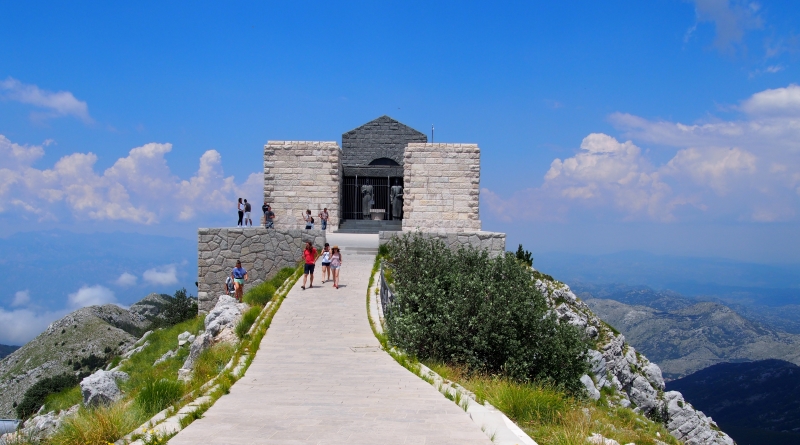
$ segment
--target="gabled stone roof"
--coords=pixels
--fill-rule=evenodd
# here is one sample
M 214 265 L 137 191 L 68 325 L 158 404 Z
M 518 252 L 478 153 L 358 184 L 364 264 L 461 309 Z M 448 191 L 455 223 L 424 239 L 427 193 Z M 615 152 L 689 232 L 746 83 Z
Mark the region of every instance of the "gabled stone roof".
M 391 159 L 403 166 L 403 153 L 407 143 L 427 143 L 427 136 L 423 133 L 408 126 L 388 116 L 384 115 L 347 132 L 342 135 L 342 164 L 349 167 L 366 166 L 375 159 L 384 158 Z

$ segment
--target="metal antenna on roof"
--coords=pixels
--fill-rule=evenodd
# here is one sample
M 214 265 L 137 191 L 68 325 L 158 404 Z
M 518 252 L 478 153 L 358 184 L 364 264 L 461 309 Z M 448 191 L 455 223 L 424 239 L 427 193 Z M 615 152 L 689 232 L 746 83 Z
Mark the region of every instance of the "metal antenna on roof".
M 434 126 L 432 123 L 431 130 L 431 143 L 435 142 L 434 141 Z

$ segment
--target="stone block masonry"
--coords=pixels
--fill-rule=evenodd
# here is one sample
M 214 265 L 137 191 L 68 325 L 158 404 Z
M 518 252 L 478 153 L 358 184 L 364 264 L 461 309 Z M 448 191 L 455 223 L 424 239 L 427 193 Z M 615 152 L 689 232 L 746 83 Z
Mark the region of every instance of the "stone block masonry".
M 320 230 L 307 231 L 298 229 L 280 230 L 257 228 L 207 228 L 198 230 L 198 308 L 200 313 L 207 313 L 213 308 L 219 295 L 225 294 L 225 280 L 230 274 L 237 260 L 241 260 L 244 268 L 248 271 L 249 281 L 244 285 L 246 290 L 271 278 L 283 267 L 295 267 L 302 258 L 302 251 L 306 242 L 311 241 L 317 249 L 321 249 L 326 241 L 325 233 Z
M 303 214 L 309 208 L 315 221 L 315 228 L 321 227 L 318 215 L 323 208 L 328 208 L 329 218 L 329 231 L 338 228 L 340 211 L 340 185 L 341 151 L 337 143 L 333 142 L 289 141 L 269 141 L 264 147 L 264 197 L 276 215 L 275 228 L 279 230 L 288 229 L 299 229 L 304 227 Z
M 443 242 L 449 248 L 454 251 L 461 247 L 471 246 L 477 249 L 488 250 L 492 258 L 505 252 L 506 234 L 499 232 L 480 232 L 460 232 L 456 233 L 430 232 L 417 232 L 426 238 L 437 238 Z M 379 244 L 382 245 L 388 243 L 392 237 L 416 232 L 380 231 L 379 234 Z
M 482 230 L 479 216 L 480 150 L 476 144 L 408 143 L 404 155 L 404 208 L 403 230 L 418 230 L 426 232 L 474 232 Z

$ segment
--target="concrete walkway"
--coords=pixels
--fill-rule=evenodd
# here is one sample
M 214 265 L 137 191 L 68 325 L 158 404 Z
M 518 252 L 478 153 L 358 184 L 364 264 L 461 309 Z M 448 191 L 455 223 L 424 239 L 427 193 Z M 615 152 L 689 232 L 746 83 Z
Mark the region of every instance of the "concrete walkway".
M 377 247 L 377 235 L 332 235 L 327 238 L 331 245 L 337 244 L 343 249 L 343 264 L 339 290 L 334 289 L 331 282 L 321 284 L 319 269 L 312 289 L 300 290 L 301 279 L 290 292 L 277 313 L 252 364 L 243 378 L 232 387 L 230 394 L 222 397 L 204 415 L 169 441 L 173 445 L 198 444 L 492 444 L 489 439 L 461 408 L 445 398 L 433 387 L 399 365 L 386 353 L 382 351 L 369 326 L 366 310 L 366 290 Z

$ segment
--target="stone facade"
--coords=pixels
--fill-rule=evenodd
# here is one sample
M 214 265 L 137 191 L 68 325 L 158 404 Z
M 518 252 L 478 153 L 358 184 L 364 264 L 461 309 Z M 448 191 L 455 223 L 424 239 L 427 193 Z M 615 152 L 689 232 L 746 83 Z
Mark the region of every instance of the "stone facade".
M 441 232 L 408 232 L 386 231 L 379 231 L 379 244 L 382 245 L 388 243 L 392 237 L 408 233 L 419 233 L 426 238 L 438 238 L 443 242 L 452 250 L 456 250 L 462 246 L 466 247 L 471 246 L 477 249 L 481 249 L 488 250 L 492 258 L 505 252 L 506 234 L 499 232 L 460 232 L 456 233 L 452 232 L 447 233 Z
M 406 146 L 404 157 L 404 208 L 403 230 L 411 230 L 447 232 L 476 232 L 482 230 L 479 215 L 480 150 L 476 144 L 411 143 Z
M 245 286 L 245 290 L 259 284 L 272 277 L 283 267 L 295 267 L 302 258 L 302 251 L 306 242 L 311 241 L 317 249 L 321 249 L 326 241 L 325 233 L 320 230 L 279 230 L 259 228 L 209 228 L 198 230 L 198 308 L 201 313 L 207 313 L 215 306 L 217 298 L 225 292 L 225 280 L 229 275 L 237 260 L 241 260 L 243 266 L 248 272 L 249 279 Z
M 269 141 L 264 148 L 264 197 L 276 215 L 275 222 L 275 229 L 298 229 L 306 227 L 302 216 L 309 208 L 315 220 L 315 228 L 320 228 L 318 214 L 324 208 L 328 207 L 329 219 L 329 230 L 334 230 L 339 226 L 340 202 L 341 150 L 336 142 L 286 141 Z M 260 204 L 254 203 L 256 208 L 260 208 Z
M 427 143 L 426 135 L 389 117 L 384 115 L 357 128 L 342 134 L 342 146 L 343 152 L 342 163 L 345 168 L 369 165 L 374 159 L 385 158 L 393 160 L 401 167 L 404 163 L 404 151 L 407 143 Z

